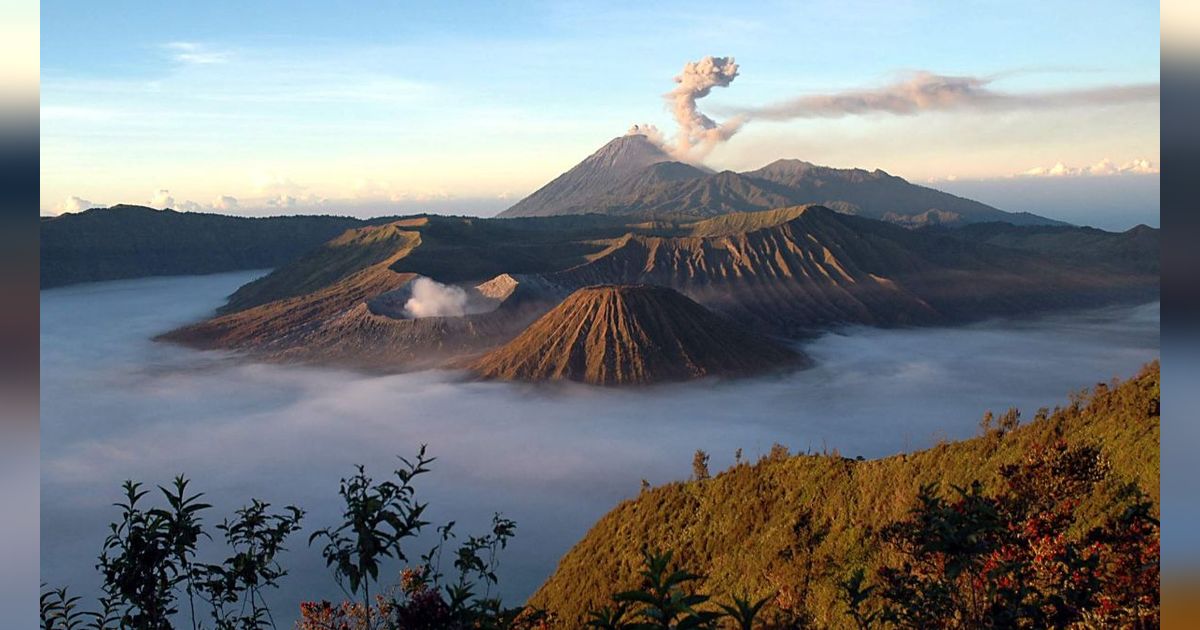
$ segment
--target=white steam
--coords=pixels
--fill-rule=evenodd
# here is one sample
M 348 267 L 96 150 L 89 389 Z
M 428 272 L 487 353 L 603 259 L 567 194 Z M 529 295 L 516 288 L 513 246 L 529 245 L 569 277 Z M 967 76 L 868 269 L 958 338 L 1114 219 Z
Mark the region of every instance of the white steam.
M 438 317 L 452 317 L 463 316 L 466 312 L 468 297 L 467 293 L 462 288 L 446 285 L 425 277 L 419 277 L 413 283 L 411 296 L 405 304 L 403 313 L 409 318 Z

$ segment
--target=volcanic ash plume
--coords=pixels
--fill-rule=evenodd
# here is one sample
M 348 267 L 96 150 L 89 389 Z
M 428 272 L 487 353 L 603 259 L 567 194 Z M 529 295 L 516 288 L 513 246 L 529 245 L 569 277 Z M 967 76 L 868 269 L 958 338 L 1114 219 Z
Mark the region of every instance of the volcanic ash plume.
M 714 87 L 728 87 L 738 75 L 738 66 L 732 57 L 715 57 L 709 56 L 697 61 L 687 63 L 681 74 L 674 79 L 678 86 L 666 95 L 679 128 L 674 147 L 669 149 L 677 159 L 701 159 L 718 143 L 728 139 L 738 131 L 745 120 L 740 116 L 723 123 L 718 123 L 697 109 L 697 100 L 706 97 Z
M 1035 92 L 1003 92 L 989 87 L 997 76 L 951 76 L 919 71 L 891 84 L 876 88 L 807 95 L 772 105 L 742 110 L 741 114 L 757 119 L 781 121 L 810 118 L 830 118 L 877 113 L 900 115 L 917 115 L 925 112 L 962 110 L 995 111 L 1100 106 L 1140 102 L 1153 102 L 1159 99 L 1159 86 L 1154 84 L 1110 85 L 1090 88 Z

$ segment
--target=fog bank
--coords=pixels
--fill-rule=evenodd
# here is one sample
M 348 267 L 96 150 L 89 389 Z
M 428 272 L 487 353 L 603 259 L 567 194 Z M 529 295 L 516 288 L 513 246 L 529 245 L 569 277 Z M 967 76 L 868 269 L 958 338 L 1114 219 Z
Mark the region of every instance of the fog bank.
M 507 601 L 518 604 L 552 571 L 558 558 L 611 506 L 637 494 L 642 477 L 656 484 L 687 477 L 694 449 L 710 451 L 713 471 L 729 466 L 738 447 L 753 459 L 779 441 L 795 450 L 838 448 L 843 455 L 875 457 L 974 434 L 983 411 L 1018 406 L 1031 418 L 1037 407 L 1063 403 L 1069 392 L 1116 376 L 1127 377 L 1158 354 L 1158 304 L 1105 309 L 1030 320 L 994 322 L 952 329 L 882 330 L 859 328 L 829 334 L 804 345 L 817 367 L 781 377 L 748 381 L 691 383 L 634 390 L 464 382 L 458 373 L 439 371 L 377 377 L 347 371 L 247 363 L 222 353 L 198 352 L 148 341 L 152 335 L 203 316 L 254 274 L 238 273 L 199 277 L 142 279 L 42 291 L 42 579 L 94 594 L 94 564 L 123 479 L 165 484 L 173 474 L 186 473 L 217 507 L 207 518 L 211 526 L 251 497 L 307 508 L 304 530 L 292 539 L 282 591 L 271 596 L 281 627 L 290 623 L 300 599 L 338 598 L 338 591 L 316 551 L 304 545 L 309 532 L 336 522 L 338 480 L 360 462 L 379 478 L 394 469 L 394 455 L 410 455 L 424 442 L 438 460 L 417 487 L 434 523 L 457 519 L 460 534 L 480 533 L 494 510 L 517 520 L 517 539 L 502 556 L 501 589 Z

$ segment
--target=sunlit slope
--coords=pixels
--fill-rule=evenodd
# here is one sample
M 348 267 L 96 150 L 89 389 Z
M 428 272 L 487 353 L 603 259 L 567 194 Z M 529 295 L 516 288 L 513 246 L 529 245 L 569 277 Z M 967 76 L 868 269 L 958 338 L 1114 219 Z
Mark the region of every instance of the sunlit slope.
M 800 364 L 799 355 L 781 343 L 758 334 L 733 321 L 713 313 L 670 288 L 647 285 L 604 285 L 579 289 L 510 342 L 473 363 L 472 369 L 484 378 L 531 381 L 570 380 L 599 385 L 646 384 L 711 376 L 755 374 L 783 366 Z
M 396 223 L 351 230 L 293 264 L 244 286 L 234 293 L 225 314 L 164 334 L 163 339 L 205 347 L 238 349 L 255 348 L 281 350 L 294 343 L 288 341 L 303 329 L 310 328 L 371 298 L 395 289 L 410 281 L 415 274 L 394 272 L 388 267 L 420 243 L 420 234 Z
M 558 612 L 569 625 L 581 623 L 587 611 L 608 604 L 609 595 L 635 586 L 644 548 L 673 550 L 680 564 L 706 574 L 697 590 L 708 593 L 729 593 L 755 599 L 772 595 L 802 579 L 808 561 L 812 561 L 812 592 L 809 603 L 820 627 L 843 628 L 850 622 L 835 586 L 853 566 L 875 567 L 884 558 L 875 531 L 907 515 L 922 484 L 938 483 L 945 491 L 981 478 L 989 491 L 997 487 L 1000 466 L 1021 461 L 1032 447 L 1064 440 L 1069 444 L 1098 446 L 1111 469 L 1108 478 L 1082 499 L 1078 509 L 1081 530 L 1101 521 L 1101 507 L 1128 482 L 1135 482 L 1158 504 L 1159 368 L 1153 363 L 1137 377 L 1113 387 L 1097 386 L 1092 393 L 1004 435 L 996 433 L 913 453 L 862 462 L 836 453 L 766 457 L 754 463 L 743 463 L 703 481 L 681 482 L 647 490 L 609 511 L 561 560 L 555 572 L 530 600 L 530 605 Z M 788 549 L 811 528 L 827 531 L 817 544 L 789 554 Z M 1024 410 L 1026 419 L 1032 419 L 1034 410 Z
M 585 264 L 545 277 L 570 288 L 602 283 L 653 284 L 673 287 L 704 305 L 743 322 L 774 332 L 793 334 L 833 324 L 905 325 L 942 323 L 1151 295 L 1158 282 L 1155 274 L 1081 266 L 1073 261 L 1060 262 L 1043 253 L 1010 249 L 947 236 L 943 231 L 909 230 L 878 221 L 846 216 L 820 206 L 803 206 L 763 212 L 730 214 L 680 227 L 683 236 L 627 235 Z M 1145 250 L 1141 256 L 1157 256 L 1156 250 Z
M 610 220 L 589 218 L 551 219 L 535 225 L 527 221 L 500 222 L 456 217 L 413 217 L 347 231 L 292 263 L 238 289 L 217 317 L 164 334 L 162 339 L 200 347 L 244 350 L 269 359 L 334 362 L 388 370 L 427 367 L 484 350 L 509 339 L 551 305 L 538 303 L 508 306 L 487 314 L 410 319 L 371 308 L 383 296 L 401 290 L 418 276 L 429 276 L 440 281 L 487 280 L 506 269 L 541 271 L 566 267 L 586 261 L 589 254 L 603 249 L 606 244 L 582 237 L 615 235 L 625 231 Z
M 217 317 L 167 334 L 164 338 L 202 347 L 239 349 L 274 358 L 361 363 L 393 370 L 440 364 L 478 354 L 502 345 L 576 289 L 594 285 L 656 285 L 676 290 L 700 305 L 759 334 L 800 337 L 835 326 L 854 324 L 889 326 L 946 324 L 1067 307 L 1153 299 L 1157 294 L 1157 233 L 1116 235 L 1078 228 L 1011 227 L 1001 230 L 906 229 L 884 222 L 844 215 L 820 206 L 796 206 L 760 212 L 724 214 L 707 220 L 637 222 L 595 215 L 517 219 L 418 216 L 353 229 L 236 291 Z M 415 320 L 398 311 L 407 284 L 420 275 L 456 286 L 496 308 Z M 1106 243 L 1115 256 L 1080 254 Z

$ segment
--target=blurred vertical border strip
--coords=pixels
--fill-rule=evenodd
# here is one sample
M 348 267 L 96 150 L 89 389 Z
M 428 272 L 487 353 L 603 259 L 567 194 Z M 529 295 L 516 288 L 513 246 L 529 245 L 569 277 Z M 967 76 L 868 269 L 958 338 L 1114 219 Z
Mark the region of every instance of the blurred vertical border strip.
M 0 235 L 0 279 L 0 404 L 0 505 L 5 506 L 0 512 L 0 559 L 0 609 L 4 610 L 4 627 L 38 628 L 39 528 L 38 408 L 39 356 L 38 230 L 39 220 L 39 125 L 40 27 L 39 4 L 32 0 L 6 0 L 0 6 L 0 149 L 0 189 L 3 201 Z
M 1162 304 L 1162 440 L 1160 452 L 1162 467 L 1162 622 L 1164 628 L 1200 628 L 1200 484 L 1195 455 L 1200 445 L 1200 388 L 1200 271 L 1200 204 L 1197 200 L 1200 171 L 1200 63 L 1200 4 L 1192 0 L 1164 0 L 1161 4 L 1161 132 L 1163 261 Z

